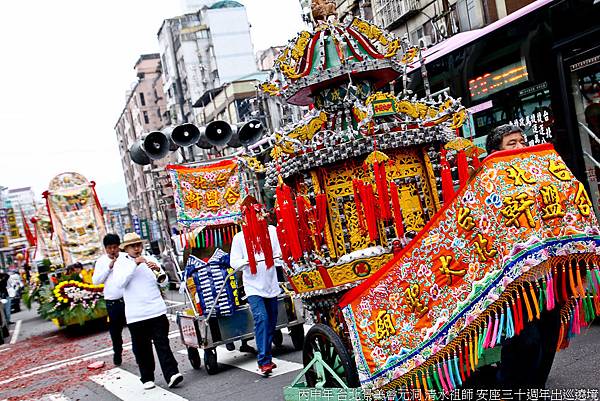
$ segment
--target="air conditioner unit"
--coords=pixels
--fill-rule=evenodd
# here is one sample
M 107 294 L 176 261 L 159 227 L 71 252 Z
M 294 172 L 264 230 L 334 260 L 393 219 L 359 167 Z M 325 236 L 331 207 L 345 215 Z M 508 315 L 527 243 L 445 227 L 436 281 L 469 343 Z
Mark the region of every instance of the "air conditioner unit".
M 420 38 L 419 39 L 419 46 L 422 48 L 426 48 L 430 47 L 433 43 L 432 37 L 429 35 L 425 35 Z

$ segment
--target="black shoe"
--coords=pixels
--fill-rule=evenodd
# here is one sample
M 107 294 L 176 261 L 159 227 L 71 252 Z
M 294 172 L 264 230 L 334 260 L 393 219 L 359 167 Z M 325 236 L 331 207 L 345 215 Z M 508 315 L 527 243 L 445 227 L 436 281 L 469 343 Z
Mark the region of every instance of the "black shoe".
M 257 352 L 254 347 L 251 346 L 245 343 L 243 343 L 239 348 L 239 350 L 240 352 L 256 354 Z
M 122 355 L 120 354 L 114 354 L 113 357 L 113 362 L 115 366 L 120 366 L 122 363 Z

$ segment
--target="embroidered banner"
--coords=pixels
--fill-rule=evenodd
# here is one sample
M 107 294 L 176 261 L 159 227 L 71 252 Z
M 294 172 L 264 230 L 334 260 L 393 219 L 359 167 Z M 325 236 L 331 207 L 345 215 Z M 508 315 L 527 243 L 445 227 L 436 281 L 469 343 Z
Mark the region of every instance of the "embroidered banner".
M 193 229 L 199 227 L 229 224 L 236 222 L 241 215 L 240 210 L 242 184 L 241 184 L 239 168 L 237 160 L 224 160 L 205 166 L 193 168 L 183 166 L 171 165 L 167 166 L 173 186 L 178 223 L 184 227 Z
M 525 152 L 511 151 L 499 152 L 486 159 L 477 173 L 402 252 L 372 277 L 346 294 L 340 302 L 348 326 L 361 382 L 364 387 L 404 386 L 408 388 L 426 388 L 433 386 L 445 392 L 457 387 L 465 373 L 474 370 L 483 351 L 519 331 L 527 320 L 538 318 L 543 309 L 562 308 L 561 342 L 574 333 L 581 321 L 587 321 L 600 312 L 598 262 L 600 235 L 590 200 L 582 184 L 575 179 L 550 144 L 528 148 Z
M 93 188 L 95 184 L 79 174 L 70 172 L 60 174 L 52 179 L 49 185 L 49 189 L 45 194 L 51 223 L 58 238 L 64 262 L 66 266 L 76 262 L 84 264 L 93 264 L 104 253 L 102 241 L 106 231 L 101 209 Z
M 48 259 L 52 265 L 62 265 L 63 263 L 59 245 L 57 237 L 52 235 L 52 227 L 46 206 L 42 206 L 37 209 L 35 217 L 32 219 L 35 229 L 37 241 L 37 246 L 36 255 L 41 259 Z

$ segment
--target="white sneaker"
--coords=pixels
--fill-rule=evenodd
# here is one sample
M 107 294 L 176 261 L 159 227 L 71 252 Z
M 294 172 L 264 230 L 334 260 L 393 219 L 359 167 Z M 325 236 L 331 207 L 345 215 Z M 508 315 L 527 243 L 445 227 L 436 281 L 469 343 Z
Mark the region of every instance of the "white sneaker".
M 155 383 L 153 381 L 149 381 L 144 383 L 143 382 L 143 387 L 146 391 L 147 390 L 151 389 L 155 387 Z
M 168 385 L 169 388 L 172 388 L 176 386 L 183 381 L 183 377 L 181 373 L 177 373 L 172 376 L 171 377 L 169 382 Z

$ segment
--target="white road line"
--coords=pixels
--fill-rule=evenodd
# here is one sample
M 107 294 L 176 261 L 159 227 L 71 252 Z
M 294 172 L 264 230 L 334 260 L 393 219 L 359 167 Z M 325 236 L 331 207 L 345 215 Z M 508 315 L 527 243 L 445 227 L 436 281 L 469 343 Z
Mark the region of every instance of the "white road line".
M 53 393 L 55 394 L 50 394 L 42 398 L 43 401 L 71 401 L 70 398 L 69 398 L 64 395 L 60 393 Z
M 0 352 L 8 351 L 10 348 L 6 347 L 8 348 L 4 348 L 0 349 Z
M 114 395 L 122 400 L 131 401 L 145 400 L 154 401 L 187 401 L 187 399 L 180 396 L 158 386 L 153 389 L 148 390 L 144 390 L 138 376 L 120 368 L 114 368 L 99 375 L 91 376 L 90 379 L 101 386 Z
M 18 320 L 16 323 L 14 331 L 11 339 L 10 344 L 15 344 L 19 335 L 22 323 L 22 320 Z
M 262 376 L 262 373 L 259 372 L 256 358 L 253 354 L 239 352 L 239 350 L 229 351 L 223 346 L 219 346 L 217 349 L 217 363 L 233 366 Z M 272 358 L 272 362 L 277 363 L 277 367 L 270 376 L 273 377 L 296 371 L 303 369 L 304 365 L 297 363 L 288 361 L 277 358 Z M 179 353 L 187 355 L 187 350 L 180 350 Z M 200 350 L 201 354 L 204 350 Z
M 184 302 L 168 300 L 165 299 L 164 301 L 167 303 L 175 305 L 176 306 L 185 304 L 184 303 Z
M 0 385 L 6 384 L 14 381 L 55 370 L 82 362 L 109 356 L 113 354 L 112 348 L 106 348 L 106 349 L 97 351 L 87 354 L 65 360 L 52 363 L 23 371 L 18 375 L 2 381 L 0 381 Z M 168 337 L 170 339 L 181 336 L 178 330 L 170 333 Z M 123 350 L 132 350 L 131 341 L 123 345 Z

